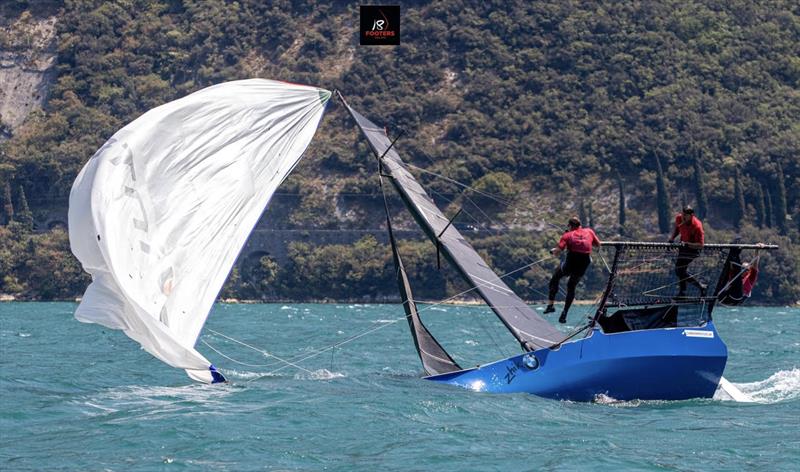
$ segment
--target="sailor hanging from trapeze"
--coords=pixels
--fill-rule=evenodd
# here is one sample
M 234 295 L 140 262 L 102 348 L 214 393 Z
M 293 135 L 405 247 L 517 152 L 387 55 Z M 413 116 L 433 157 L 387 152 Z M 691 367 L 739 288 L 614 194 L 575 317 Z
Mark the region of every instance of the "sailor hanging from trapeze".
M 733 252 L 728 260 L 724 269 L 724 276 L 727 280 L 726 284 L 719 291 L 718 300 L 725 305 L 739 305 L 748 299 L 751 295 L 758 278 L 759 272 L 759 264 L 760 256 L 758 248 L 751 262 L 742 262 L 740 258 L 740 251 Z M 764 245 L 759 243 L 758 246 L 764 247 Z
M 566 249 L 567 255 L 563 262 L 557 266 L 550 281 L 549 288 L 549 301 L 544 313 L 551 313 L 555 311 L 554 305 L 556 293 L 558 292 L 560 279 L 565 276 L 569 276 L 564 307 L 559 319 L 559 323 L 566 323 L 568 311 L 575 297 L 575 289 L 591 262 L 591 254 L 593 246 L 599 248 L 602 244 L 592 229 L 581 227 L 581 221 L 576 217 L 571 217 L 568 223 L 568 229 L 562 236 L 557 247 L 552 249 L 552 254 L 557 257 Z

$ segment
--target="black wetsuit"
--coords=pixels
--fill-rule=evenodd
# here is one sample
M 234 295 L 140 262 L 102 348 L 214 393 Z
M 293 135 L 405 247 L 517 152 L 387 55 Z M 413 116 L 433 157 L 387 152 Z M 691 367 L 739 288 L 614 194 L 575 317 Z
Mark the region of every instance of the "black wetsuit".
M 686 247 L 679 248 L 679 252 L 676 261 L 675 268 L 675 272 L 679 279 L 679 295 L 681 296 L 685 295 L 687 283 L 687 281 L 698 287 L 702 293 L 705 289 L 705 286 L 695 279 L 693 275 L 688 272 L 688 266 L 693 260 L 699 256 L 700 252 L 699 250 Z
M 577 285 L 589 266 L 591 261 L 590 254 L 568 252 L 565 261 L 556 268 L 550 281 L 549 288 L 549 299 L 554 300 L 558 291 L 560 279 L 565 276 L 569 276 L 567 287 L 567 291 L 563 313 L 567 313 L 575 297 L 575 290 Z

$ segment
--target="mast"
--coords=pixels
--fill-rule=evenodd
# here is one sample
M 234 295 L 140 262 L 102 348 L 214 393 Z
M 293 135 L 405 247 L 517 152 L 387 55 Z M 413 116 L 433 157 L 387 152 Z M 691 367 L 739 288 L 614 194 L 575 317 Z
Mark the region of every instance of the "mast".
M 453 265 L 468 284 L 473 287 L 523 347 L 527 351 L 551 346 L 563 339 L 563 334 L 537 314 L 506 285 L 443 214 L 408 170 L 395 149 L 394 144 L 386 135 L 384 130 L 350 107 L 338 91 L 338 95 L 368 142 L 381 167 L 399 194 L 403 202 L 416 221 L 433 243 L 439 247 L 447 260 Z

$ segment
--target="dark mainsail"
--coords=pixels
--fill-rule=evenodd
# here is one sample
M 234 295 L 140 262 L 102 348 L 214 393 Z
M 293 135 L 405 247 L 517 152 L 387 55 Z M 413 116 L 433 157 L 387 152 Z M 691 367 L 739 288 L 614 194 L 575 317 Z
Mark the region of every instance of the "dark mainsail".
M 414 218 L 434 244 L 438 244 L 447 259 L 479 294 L 526 350 L 549 347 L 561 341 L 565 336 L 537 314 L 506 285 L 484 261 L 436 206 L 431 198 L 408 171 L 386 135 L 385 131 L 351 108 L 339 93 L 339 96 L 369 143 L 372 150 L 381 161 L 382 168 L 389 174 L 390 180 Z
M 384 201 L 386 209 L 387 225 L 399 289 L 403 305 L 415 345 L 427 375 L 437 375 L 458 371 L 462 369 L 451 357 L 438 342 L 424 325 L 419 316 L 413 297 L 407 275 L 398 251 L 392 228 L 389 214 L 384 195 Z M 381 187 L 383 190 L 383 181 L 381 177 Z

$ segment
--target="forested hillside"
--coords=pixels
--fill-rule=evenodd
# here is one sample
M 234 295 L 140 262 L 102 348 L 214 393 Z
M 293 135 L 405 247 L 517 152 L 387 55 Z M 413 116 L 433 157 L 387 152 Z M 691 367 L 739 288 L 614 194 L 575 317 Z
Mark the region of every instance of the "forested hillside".
M 36 211 L 65 200 L 75 175 L 106 138 L 148 109 L 221 81 L 255 77 L 271 78 L 341 90 L 352 106 L 387 128 L 400 152 L 450 215 L 464 207 L 458 227 L 482 229 L 472 241 L 504 273 L 545 256 L 569 214 L 578 214 L 604 238 L 666 240 L 677 208 L 692 203 L 708 229 L 708 242 L 759 241 L 782 246 L 763 260 L 763 275 L 753 299 L 770 303 L 794 303 L 800 296 L 800 8 L 790 0 L 762 4 L 745 0 L 588 2 L 558 0 L 401 2 L 401 46 L 358 46 L 358 3 L 242 0 L 81 0 L 53 1 L 11 0 L 0 5 L 3 25 L 56 16 L 57 73 L 44 108 L 34 112 L 0 144 L 0 292 L 26 298 L 68 298 L 80 295 L 88 280 L 70 254 L 65 230 L 34 227 Z M 383 220 L 374 162 L 342 106 L 332 102 L 308 153 L 281 191 L 298 197 L 285 226 L 295 228 L 378 228 Z M 289 262 L 281 265 L 267 257 L 247 278 L 235 271 L 222 293 L 226 297 L 291 299 L 383 297 L 394 293 L 388 248 L 368 237 L 353 245 L 321 246 L 298 242 L 289 247 Z M 451 273 L 437 271 L 434 247 L 428 242 L 405 241 L 404 248 L 424 296 L 442 298 L 459 287 Z M 544 267 L 521 271 L 511 282 L 524 298 L 541 301 L 551 261 Z M 411 228 L 410 219 L 395 207 L 399 226 Z M 589 277 L 587 291 L 597 290 L 600 277 Z M 0 47 L 14 43 L 14 38 L 0 37 Z M 439 175 L 471 187 L 458 187 Z

